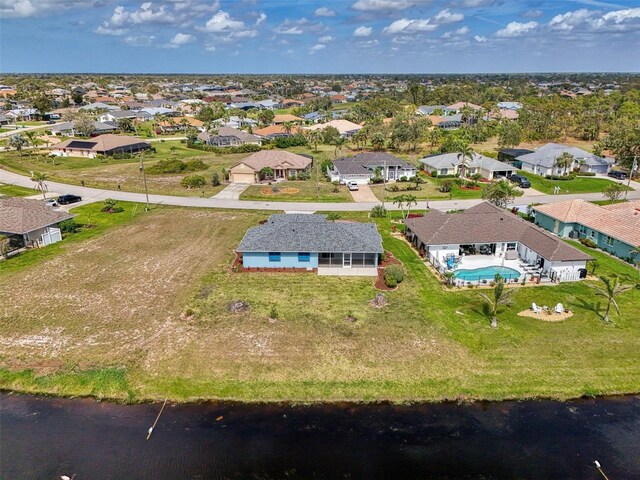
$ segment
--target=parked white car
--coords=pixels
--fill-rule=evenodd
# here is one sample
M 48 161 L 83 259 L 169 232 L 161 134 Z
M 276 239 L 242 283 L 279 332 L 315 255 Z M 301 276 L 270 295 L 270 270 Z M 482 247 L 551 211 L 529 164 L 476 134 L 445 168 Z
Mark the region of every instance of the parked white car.
M 348 181 L 346 185 L 350 191 L 355 191 L 359 190 L 359 188 L 358 184 L 354 181 Z

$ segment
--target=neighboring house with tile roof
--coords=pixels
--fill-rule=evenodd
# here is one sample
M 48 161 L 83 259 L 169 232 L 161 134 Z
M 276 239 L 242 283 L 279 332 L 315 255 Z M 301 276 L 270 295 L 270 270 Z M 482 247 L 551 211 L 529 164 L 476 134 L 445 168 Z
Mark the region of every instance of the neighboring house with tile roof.
M 9 237 L 9 248 L 13 250 L 25 247 L 45 246 L 62 240 L 61 230 L 57 227 L 60 222 L 73 218 L 75 216 L 63 211 L 56 211 L 42 201 L 38 200 L 15 197 L 0 198 L 0 234 Z
M 110 134 L 104 134 L 85 140 L 72 139 L 66 140 L 51 147 L 51 152 L 53 155 L 67 157 L 84 157 L 95 158 L 98 154 L 105 155 L 111 155 L 119 153 L 135 153 L 152 148 L 149 143 L 136 137 Z
M 257 136 L 241 130 L 229 127 L 220 127 L 210 132 L 203 132 L 199 134 L 197 138 L 201 140 L 205 144 L 218 147 L 237 146 L 247 144 L 261 145 L 262 140 Z
M 284 125 L 280 124 L 281 125 L 270 125 L 266 127 L 262 128 L 254 129 L 253 134 L 262 138 L 271 139 L 282 137 L 287 137 L 302 133 L 302 127 L 295 125 L 288 132 Z
M 333 162 L 332 167 L 327 173 L 331 181 L 337 181 L 344 184 L 348 182 L 355 182 L 359 184 L 367 184 L 376 175 L 376 170 L 384 177 L 386 181 L 393 181 L 405 177 L 408 179 L 414 178 L 417 173 L 417 168 L 407 162 L 388 153 L 384 152 L 365 152 L 349 157 L 345 157 L 338 159 Z
M 485 202 L 458 213 L 443 213 L 433 209 L 422 217 L 405 220 L 407 239 L 439 269 L 445 264 L 451 255 L 461 256 L 470 251 L 483 251 L 494 257 L 508 259 L 519 258 L 539 268 L 540 274 L 547 276 L 552 280 L 561 282 L 578 280 L 586 277 L 586 264 L 592 257 L 568 244 L 537 226 L 524 220 L 510 212 Z
M 562 237 L 581 239 L 588 238 L 600 248 L 622 259 L 640 260 L 640 256 L 634 255 L 633 250 L 640 246 L 640 200 L 608 205 L 598 205 L 579 199 L 569 201 L 537 206 L 533 207 L 536 224 Z
M 556 159 L 564 153 L 570 153 L 576 160 L 566 169 L 567 173 L 571 171 L 575 168 L 579 168 L 583 172 L 587 172 L 604 174 L 608 173 L 611 165 L 610 161 L 576 147 L 572 147 L 554 143 L 548 143 L 531 153 L 518 156 L 517 160 L 522 164 L 522 170 L 543 176 L 550 175 L 561 175 L 565 173 L 565 169 L 556 166 Z
M 471 176 L 477 173 L 481 174 L 483 178 L 490 180 L 497 176 L 509 176 L 513 173 L 517 172 L 517 168 L 489 157 L 476 153 L 472 153 L 472 160 L 466 159 L 466 170 L 458 153 L 446 153 L 444 154 L 430 155 L 420 160 L 420 163 L 424 165 L 424 170 L 428 172 L 437 172 L 438 175 L 450 175 Z
M 338 119 L 323 123 L 318 123 L 314 125 L 306 127 L 304 128 L 311 131 L 316 130 L 323 130 L 328 127 L 332 127 L 337 129 L 341 137 L 345 138 L 349 138 L 355 134 L 363 128 L 361 125 L 354 123 L 344 119 Z
M 283 124 L 288 122 L 295 123 L 301 123 L 305 120 L 303 118 L 290 114 L 276 114 L 273 119 L 272 124 L 276 125 Z
M 383 252 L 382 239 L 374 223 L 363 223 L 340 221 L 328 221 L 325 215 L 273 214 L 265 224 L 249 228 L 236 251 L 241 256 L 243 267 L 265 269 L 274 268 L 315 270 L 320 274 L 376 276 L 380 256 Z
M 238 183 L 255 183 L 259 182 L 260 173 L 263 168 L 272 168 L 274 180 L 286 179 L 310 168 L 313 159 L 306 156 L 296 154 L 283 150 L 262 150 L 249 156 L 229 168 L 229 177 L 231 182 Z

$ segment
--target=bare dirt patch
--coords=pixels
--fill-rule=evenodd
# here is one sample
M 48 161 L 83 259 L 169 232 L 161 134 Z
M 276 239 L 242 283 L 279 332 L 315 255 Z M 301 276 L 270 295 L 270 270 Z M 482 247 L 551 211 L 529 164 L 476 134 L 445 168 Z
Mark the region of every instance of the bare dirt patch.
M 61 255 L 21 272 L 5 276 L 0 283 L 0 298 L 9 299 L 0 303 L 0 357 L 5 359 L 0 364 L 22 363 L 26 360 L 61 359 L 68 363 L 121 364 L 142 359 L 162 344 L 161 353 L 165 356 L 189 336 L 191 328 L 181 315 L 200 278 L 217 265 L 228 261 L 233 244 L 252 221 L 252 215 L 227 214 L 223 212 L 181 209 L 168 209 L 152 212 L 134 223 L 107 232 L 104 236 L 76 245 Z

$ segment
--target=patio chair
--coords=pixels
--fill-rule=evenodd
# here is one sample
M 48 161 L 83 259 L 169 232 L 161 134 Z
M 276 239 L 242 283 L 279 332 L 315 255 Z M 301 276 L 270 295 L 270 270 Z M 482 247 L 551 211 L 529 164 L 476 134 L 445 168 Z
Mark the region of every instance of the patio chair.
M 563 305 L 560 303 L 558 303 L 554 309 L 555 313 L 561 314 L 565 312 Z
M 535 304 L 537 303 L 532 303 L 531 309 L 535 314 L 541 313 L 542 309 Z

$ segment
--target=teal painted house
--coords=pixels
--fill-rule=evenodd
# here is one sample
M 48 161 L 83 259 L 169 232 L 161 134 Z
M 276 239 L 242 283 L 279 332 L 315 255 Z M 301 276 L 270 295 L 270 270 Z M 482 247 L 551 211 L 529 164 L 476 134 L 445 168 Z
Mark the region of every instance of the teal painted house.
M 380 256 L 383 252 L 382 241 L 375 224 L 338 221 L 328 221 L 325 215 L 274 214 L 265 223 L 249 229 L 236 251 L 241 257 L 243 267 L 250 269 L 298 269 L 315 270 L 320 274 L 376 276 Z
M 578 239 L 587 238 L 594 242 L 599 248 L 627 261 L 637 261 L 640 257 L 632 251 L 640 245 L 640 200 L 601 206 L 582 200 L 569 201 L 533 207 L 536 224 L 561 237 Z

